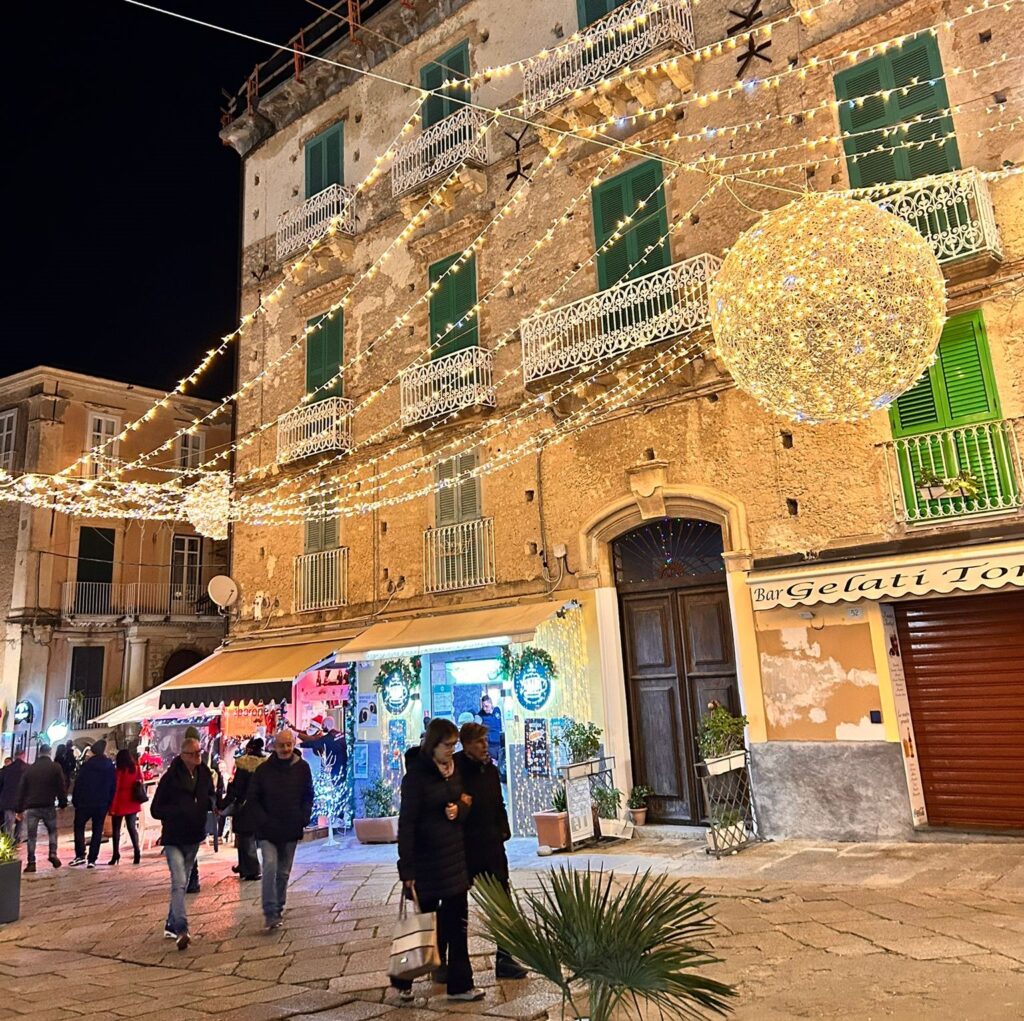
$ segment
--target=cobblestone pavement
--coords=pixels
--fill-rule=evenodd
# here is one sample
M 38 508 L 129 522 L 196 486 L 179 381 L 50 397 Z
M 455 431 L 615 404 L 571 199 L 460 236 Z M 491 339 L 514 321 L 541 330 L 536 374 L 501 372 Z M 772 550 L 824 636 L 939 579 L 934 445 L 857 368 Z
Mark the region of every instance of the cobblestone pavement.
M 322 841 L 301 846 L 297 855 L 283 929 L 262 932 L 257 883 L 240 884 L 230 871 L 233 849 L 201 852 L 202 892 L 188 900 L 195 943 L 183 953 L 161 937 L 168 891 L 167 871 L 157 849 L 144 852 L 143 864 L 53 871 L 43 858 L 38 874 L 23 876 L 23 919 L 0 929 L 0 1017 L 28 1021 L 97 1021 L 120 1017 L 141 1021 L 312 1021 L 430 1021 L 439 1017 L 558 1018 L 562 1012 L 544 981 L 495 982 L 490 946 L 478 936 L 470 941 L 479 984 L 488 990 L 484 1002 L 451 1007 L 436 986 L 418 982 L 415 1007 L 398 1008 L 383 976 L 397 894 L 393 847 L 362 847 L 347 839 L 331 848 Z M 763 1021 L 798 1018 L 1001 1019 L 1020 1017 L 1024 996 L 1024 842 L 829 845 L 794 842 L 760 845 L 719 863 L 707 857 L 697 843 L 640 840 L 588 854 L 539 859 L 528 840 L 510 844 L 514 883 L 535 884 L 538 871 L 569 861 L 623 871 L 649 867 L 701 885 L 717 902 L 715 950 L 724 960 L 708 971 L 739 986 L 736 1019 Z

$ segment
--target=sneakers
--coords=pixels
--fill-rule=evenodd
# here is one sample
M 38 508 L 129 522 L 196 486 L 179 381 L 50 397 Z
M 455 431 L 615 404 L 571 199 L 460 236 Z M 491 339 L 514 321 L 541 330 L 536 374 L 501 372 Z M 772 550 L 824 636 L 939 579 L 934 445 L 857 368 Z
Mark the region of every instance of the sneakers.
M 453 1002 L 471 1002 L 480 1000 L 484 998 L 485 994 L 484 990 L 476 988 L 472 988 L 464 992 L 452 994 L 448 994 L 447 999 Z
M 164 933 L 164 938 L 166 939 L 177 940 L 177 935 L 174 931 L 169 928 L 165 928 Z
M 92 869 L 96 868 L 96 863 L 92 861 L 88 861 L 86 865 L 87 869 Z
M 282 924 L 282 920 L 280 917 L 266 919 L 265 926 L 267 931 L 275 930 L 281 928 Z
M 59 858 L 55 855 L 49 857 L 48 860 L 54 869 L 60 868 L 62 864 Z
M 86 863 L 86 859 L 83 855 L 83 857 L 76 857 L 71 860 L 70 865 L 71 867 L 75 867 L 87 864 Z
M 35 873 L 37 870 L 35 861 L 29 861 L 25 864 L 23 872 L 28 873 Z
M 191 940 L 189 932 L 186 930 L 178 935 L 176 938 L 176 944 L 179 951 L 185 950 L 189 945 Z
M 414 995 L 412 989 L 400 989 L 398 998 L 400 1004 L 410 1004 L 414 1002 Z

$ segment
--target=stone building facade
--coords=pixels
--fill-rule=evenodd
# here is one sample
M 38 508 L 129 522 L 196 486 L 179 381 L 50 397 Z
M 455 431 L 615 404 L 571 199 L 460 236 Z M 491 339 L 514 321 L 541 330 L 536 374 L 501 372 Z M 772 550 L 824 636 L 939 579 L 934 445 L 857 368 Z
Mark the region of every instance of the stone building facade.
M 227 568 L 226 543 L 212 543 L 187 524 L 133 519 L 117 520 L 71 516 L 22 504 L 0 505 L 0 542 L 3 550 L 0 601 L 6 635 L 0 650 L 0 724 L 4 754 L 21 747 L 31 755 L 52 724 L 66 724 L 74 741 L 103 736 L 108 728 L 89 723 L 102 712 L 168 678 L 212 652 L 224 638 L 225 621 L 206 596 L 206 581 Z M 162 394 L 148 388 L 40 366 L 0 379 L 0 422 L 3 428 L 3 468 L 15 474 L 52 475 L 70 468 L 86 480 L 95 472 L 88 452 L 146 413 Z M 212 410 L 210 401 L 181 397 L 102 456 L 129 462 L 160 445 L 175 430 Z M 167 473 L 155 469 L 189 467 L 230 441 L 230 424 L 212 424 L 181 444 L 124 478 L 131 481 L 164 481 Z M 18 706 L 29 707 L 30 720 L 17 720 Z
M 968 696 L 970 652 L 1002 643 L 1024 600 L 1020 453 L 1024 325 L 1018 296 L 1024 237 L 1018 90 L 1024 10 L 930 2 L 766 3 L 749 26 L 718 2 L 529 3 L 447 2 L 373 5 L 354 38 L 337 29 L 321 55 L 266 67 L 221 135 L 244 159 L 242 311 L 253 318 L 240 343 L 238 384 L 256 380 L 238 403 L 238 490 L 257 522 L 234 526 L 231 573 L 242 591 L 234 641 L 338 634 L 339 641 L 383 625 L 427 621 L 430 639 L 349 647 L 363 691 L 386 653 L 423 651 L 422 696 L 355 735 L 369 747 L 370 773 L 389 760 L 389 742 L 417 737 L 422 714 L 460 715 L 460 683 L 501 701 L 520 829 L 550 793 L 550 777 L 522 765 L 531 739 L 550 744 L 568 717 L 596 720 L 619 787 L 648 783 L 654 820 L 697 825 L 708 818 L 694 770 L 696 724 L 712 698 L 746 713 L 756 800 L 763 832 L 860 839 L 905 836 L 917 825 L 1024 827 L 1024 805 L 1006 792 L 1004 766 L 1020 754 L 1023 677 L 1011 662 L 983 662 L 984 703 L 999 707 L 1014 731 L 972 778 L 948 767 L 948 758 L 989 740 L 988 723 Z M 801 426 L 773 416 L 735 386 L 715 355 L 707 318 L 708 285 L 727 248 L 766 211 L 809 191 L 854 188 L 915 225 L 932 243 L 946 276 L 949 320 L 936 364 L 901 404 L 856 424 Z M 562 650 L 551 702 L 531 710 L 508 684 L 457 663 L 493 664 L 506 633 L 484 626 L 475 652 L 460 628 L 472 612 L 517 610 L 549 602 L 562 612 L 527 629 L 534 643 Z M 956 716 L 944 719 L 920 630 L 938 632 Z M 981 390 L 956 407 L 958 378 Z M 973 495 L 954 484 L 964 471 L 981 484 Z M 951 484 L 930 494 L 926 474 Z

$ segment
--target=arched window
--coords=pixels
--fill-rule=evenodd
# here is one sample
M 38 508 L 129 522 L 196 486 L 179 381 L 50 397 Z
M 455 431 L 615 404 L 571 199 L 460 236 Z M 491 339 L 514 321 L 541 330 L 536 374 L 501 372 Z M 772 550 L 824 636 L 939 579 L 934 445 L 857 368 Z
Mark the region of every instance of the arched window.
M 202 654 L 192 649 L 178 649 L 170 656 L 165 664 L 163 674 L 163 680 L 167 681 L 199 662 L 203 658 Z
M 711 522 L 682 518 L 666 518 L 650 521 L 613 541 L 613 555 L 616 581 L 617 585 L 648 584 L 660 582 L 703 582 L 724 581 L 723 539 L 721 527 Z

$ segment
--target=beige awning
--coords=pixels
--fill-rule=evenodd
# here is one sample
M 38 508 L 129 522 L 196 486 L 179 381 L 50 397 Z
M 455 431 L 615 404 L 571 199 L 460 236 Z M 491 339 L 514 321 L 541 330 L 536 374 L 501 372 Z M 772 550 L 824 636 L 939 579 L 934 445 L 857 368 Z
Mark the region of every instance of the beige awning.
M 490 644 L 498 645 L 531 641 L 538 626 L 563 607 L 564 602 L 547 601 L 499 608 L 446 613 L 374 624 L 339 650 L 339 658 L 346 660 L 370 660 L 456 650 Z

